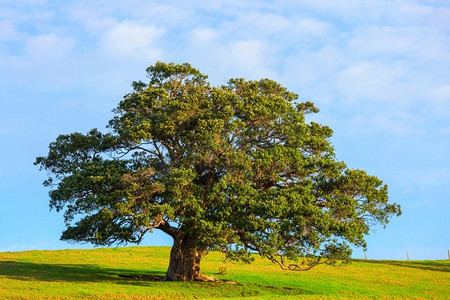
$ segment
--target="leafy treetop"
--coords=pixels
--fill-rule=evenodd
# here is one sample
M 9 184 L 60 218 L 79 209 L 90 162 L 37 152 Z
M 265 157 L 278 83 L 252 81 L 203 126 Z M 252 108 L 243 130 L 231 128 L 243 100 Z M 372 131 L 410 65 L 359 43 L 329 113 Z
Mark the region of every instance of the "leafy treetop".
M 256 252 L 287 269 L 303 270 L 322 262 L 331 263 L 348 260 L 350 253 L 350 245 L 366 247 L 365 237 L 369 232 L 369 226 L 375 223 L 387 224 L 391 216 L 400 214 L 400 205 L 388 203 L 387 186 L 379 179 L 361 170 L 350 170 L 342 161 L 337 161 L 330 140 L 332 131 L 329 127 L 305 120 L 306 114 L 319 112 L 312 102 L 297 102 L 298 96 L 271 79 L 249 81 L 241 78 L 229 80 L 226 85 L 211 88 L 206 76 L 190 65 L 159 62 L 147 69 L 149 82 L 132 82 L 133 91 L 125 96 L 114 111 L 115 116 L 109 123 L 110 133 L 102 133 L 95 128 L 86 134 L 74 133 L 60 136 L 50 145 L 48 157 L 37 157 L 36 164 L 53 174 L 44 184 L 52 187 L 50 194 L 50 206 L 58 211 L 63 210 L 67 227 L 62 236 L 63 240 L 82 241 L 102 245 L 117 243 L 139 243 L 147 232 L 158 229 L 172 236 L 181 249 L 194 249 L 200 258 L 208 249 L 226 252 L 229 258 L 250 261 L 252 253 Z

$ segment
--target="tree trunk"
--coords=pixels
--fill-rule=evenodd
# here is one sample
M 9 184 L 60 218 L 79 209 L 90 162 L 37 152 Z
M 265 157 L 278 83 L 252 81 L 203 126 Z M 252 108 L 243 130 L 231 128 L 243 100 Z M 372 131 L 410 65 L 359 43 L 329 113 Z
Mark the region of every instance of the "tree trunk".
M 216 281 L 215 277 L 212 277 L 200 274 L 200 261 L 206 252 L 205 250 L 200 250 L 194 246 L 192 244 L 189 240 L 182 237 L 174 237 L 174 243 L 172 249 L 171 248 L 169 267 L 163 280 L 170 281 Z

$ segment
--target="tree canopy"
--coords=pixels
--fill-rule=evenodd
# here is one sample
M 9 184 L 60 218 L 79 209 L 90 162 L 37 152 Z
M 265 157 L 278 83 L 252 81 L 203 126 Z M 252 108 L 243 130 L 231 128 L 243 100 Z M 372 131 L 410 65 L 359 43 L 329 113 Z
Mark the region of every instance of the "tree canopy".
M 361 170 L 352 170 L 336 159 L 334 149 L 330 142 L 332 131 L 329 127 L 306 121 L 305 115 L 319 111 L 311 102 L 300 102 L 297 95 L 271 79 L 251 81 L 240 78 L 230 80 L 223 86 L 210 86 L 206 76 L 190 65 L 158 62 L 147 69 L 149 82 L 132 82 L 133 90 L 120 101 L 105 134 L 94 128 L 86 134 L 76 133 L 61 135 L 50 144 L 48 156 L 37 158 L 35 163 L 51 174 L 44 184 L 50 187 L 50 207 L 63 212 L 67 228 L 62 235 L 63 240 L 89 242 L 98 245 L 110 245 L 116 243 L 139 243 L 147 232 L 159 229 L 174 239 L 166 280 L 201 280 L 199 262 L 209 249 L 226 252 L 228 258 L 249 261 L 256 252 L 287 269 L 305 270 L 320 263 L 345 262 L 350 256 L 352 246 L 366 247 L 365 237 L 373 224 L 387 224 L 391 216 L 400 214 L 400 205 L 388 203 L 387 186 L 379 179 Z

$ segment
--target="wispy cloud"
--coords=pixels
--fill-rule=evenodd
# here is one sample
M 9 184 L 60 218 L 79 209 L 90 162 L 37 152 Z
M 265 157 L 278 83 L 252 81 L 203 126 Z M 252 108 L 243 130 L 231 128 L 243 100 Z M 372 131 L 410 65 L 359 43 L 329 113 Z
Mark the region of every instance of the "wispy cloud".
M 431 98 L 431 103 L 435 113 L 439 115 L 446 116 L 446 117 L 450 116 L 450 81 L 449 84 L 445 84 L 434 87 L 430 92 Z
M 259 78 L 266 77 L 273 78 L 300 95 L 300 100 L 312 100 L 323 111 L 314 117 L 333 128 L 346 156 L 375 169 L 380 165 L 387 165 L 385 175 L 393 192 L 406 191 L 422 203 L 413 192 L 437 190 L 445 193 L 449 174 L 446 167 L 450 145 L 450 3 L 446 0 L 396 0 L 388 1 L 326 0 L 304 1 L 278 0 L 273 1 L 203 0 L 193 2 L 153 1 L 61 1 L 29 0 L 25 1 L 3 1 L 0 10 L 0 91 L 2 95 L 0 115 L 0 144 L 5 145 L 26 145 L 26 149 L 45 148 L 58 132 L 68 132 L 103 125 L 111 110 L 124 93 L 129 92 L 131 80 L 145 80 L 145 68 L 156 60 L 188 62 L 210 76 L 213 84 L 221 84 L 231 77 Z M 3 156 L 9 161 L 22 160 L 25 154 L 18 150 Z M 12 173 L 15 164 L 7 163 L 8 169 L 1 169 L 4 174 Z M 18 244 L 9 249 L 28 249 Z M 437 207 L 435 214 L 442 213 Z
M 70 37 L 60 37 L 53 33 L 29 37 L 26 41 L 25 50 L 25 54 L 30 57 L 34 60 L 39 60 L 40 62 L 48 60 L 59 60 L 68 57 L 75 44 L 75 40 Z
M 404 188 L 411 190 L 420 189 L 420 190 L 429 189 L 448 186 L 448 184 L 450 181 L 450 167 L 441 167 L 437 168 L 412 168 L 408 170 L 407 169 L 399 171 L 399 175 L 400 183 Z
M 100 46 L 104 52 L 116 57 L 128 59 L 136 59 L 142 61 L 152 61 L 160 57 L 162 50 L 157 41 L 164 33 L 164 29 L 153 26 L 145 25 L 130 21 L 125 21 L 113 26 L 101 39 Z
M 0 41 L 11 40 L 17 38 L 18 34 L 18 33 L 14 25 L 11 21 L 0 21 Z

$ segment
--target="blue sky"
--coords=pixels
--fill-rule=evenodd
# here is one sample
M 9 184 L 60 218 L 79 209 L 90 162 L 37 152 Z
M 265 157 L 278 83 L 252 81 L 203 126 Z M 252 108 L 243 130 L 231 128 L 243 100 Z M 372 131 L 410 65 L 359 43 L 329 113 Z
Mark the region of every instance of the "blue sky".
M 405 259 L 407 250 L 411 259 L 445 259 L 450 245 L 450 67 L 450 4 L 447 0 L 413 1 L 398 0 L 384 1 L 331 0 L 297 1 L 280 0 L 268 1 L 231 0 L 223 1 L 53 1 L 38 0 L 18 1 L 0 0 L 0 251 L 77 248 L 91 246 L 61 242 L 58 237 L 64 228 L 62 215 L 48 209 L 48 190 L 41 185 L 46 174 L 37 170 L 33 163 L 36 156 L 46 155 L 48 144 L 61 133 L 84 132 L 92 128 L 104 129 L 118 101 L 131 90 L 130 83 L 134 80 L 145 80 L 145 68 L 158 60 L 190 63 L 208 75 L 212 84 L 221 84 L 231 77 L 243 77 L 248 79 L 273 78 L 300 95 L 300 99 L 313 101 L 322 111 L 313 118 L 335 130 L 332 141 L 336 148 L 338 159 L 344 160 L 350 168 L 362 168 L 388 183 L 391 201 L 402 204 L 403 215 L 392 220 L 386 229 L 377 226 L 368 237 L 368 258 Z M 171 245 L 170 238 L 154 233 L 144 240 L 144 245 Z M 354 257 L 364 257 L 362 250 L 354 250 Z

